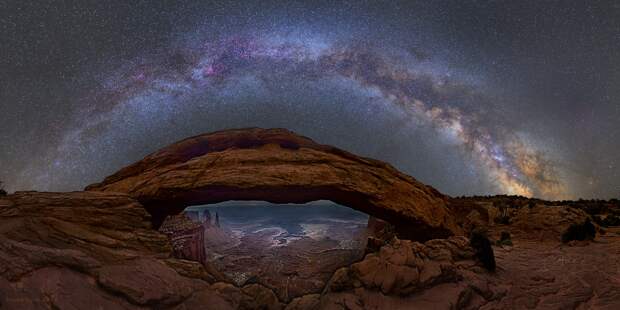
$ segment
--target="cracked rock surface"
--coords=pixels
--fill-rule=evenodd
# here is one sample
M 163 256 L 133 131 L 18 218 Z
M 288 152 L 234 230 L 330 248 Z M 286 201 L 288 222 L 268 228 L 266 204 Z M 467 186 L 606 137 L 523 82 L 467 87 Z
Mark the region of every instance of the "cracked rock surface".
M 249 284 L 239 288 L 208 272 L 205 267 L 195 262 L 174 258 L 167 237 L 151 228 L 150 216 L 136 200 L 124 194 L 93 192 L 53 193 L 21 192 L 0 198 L 0 309 L 82 309 L 95 307 L 99 309 L 347 309 L 499 309 L 518 308 L 541 309 L 618 309 L 620 305 L 620 234 L 612 228 L 592 242 L 576 242 L 562 244 L 554 238 L 538 240 L 513 238 L 513 246 L 494 247 L 498 268 L 494 274 L 481 268 L 466 237 L 430 240 L 424 243 L 396 238 L 362 260 L 337 270 L 332 276 L 322 293 L 303 295 L 284 304 L 272 290 L 258 284 Z

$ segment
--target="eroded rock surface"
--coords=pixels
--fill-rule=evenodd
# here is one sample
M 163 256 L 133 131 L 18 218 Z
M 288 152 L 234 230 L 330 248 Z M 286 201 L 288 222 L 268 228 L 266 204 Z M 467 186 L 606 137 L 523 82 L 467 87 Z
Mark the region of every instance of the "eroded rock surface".
M 583 210 L 567 205 L 548 205 L 541 203 L 518 207 L 508 206 L 496 206 L 492 203 L 485 201 L 475 201 L 453 199 L 449 204 L 457 222 L 467 234 L 475 229 L 481 228 L 488 231 L 494 237 L 498 238 L 501 232 L 505 231 L 522 239 L 543 240 L 561 240 L 561 236 L 571 225 L 584 223 L 590 216 Z
M 408 239 L 425 240 L 450 236 L 460 231 L 446 205 L 445 196 L 385 163 L 373 159 L 363 158 L 330 146 L 322 145 L 284 129 L 268 129 L 252 128 L 217 132 L 193 137 L 174 144 L 148 156 L 142 160 L 117 172 L 100 183 L 86 187 L 90 191 L 122 192 L 138 199 L 154 217 L 156 226 L 168 215 L 178 213 L 189 205 L 213 203 L 231 200 L 261 200 L 279 203 L 302 203 L 318 200 L 331 200 L 388 221 L 397 227 L 399 235 Z
M 513 239 L 514 247 L 496 247 L 495 252 L 499 270 L 492 280 L 495 283 L 501 283 L 506 291 L 505 296 L 486 305 L 483 309 L 509 309 L 514 308 L 537 309 L 620 309 L 620 237 L 618 228 L 614 228 L 605 235 L 597 237 L 597 241 L 562 245 L 556 239 L 546 240 Z
M 581 210 L 566 206 L 553 206 L 537 205 L 531 208 L 522 208 L 516 211 L 511 220 L 511 226 L 514 234 L 521 234 L 523 238 L 532 238 L 542 240 L 561 240 L 561 236 L 571 225 L 585 222 L 589 218 L 588 214 Z
M 132 309 L 155 307 L 162 308 L 177 307 L 181 309 L 196 309 L 192 305 L 198 300 L 206 300 L 217 309 L 256 308 L 264 307 L 276 309 L 281 305 L 269 297 L 272 292 L 264 287 L 236 288 L 236 296 L 216 290 L 220 286 L 225 285 L 198 263 L 174 258 L 168 237 L 152 229 L 150 216 L 136 200 L 124 194 L 91 192 L 57 193 L 21 192 L 0 198 L 0 309 Z
M 407 240 L 393 240 L 391 244 L 382 247 L 379 252 L 367 255 L 363 261 L 336 271 L 325 290 L 325 294 L 319 300 L 320 308 L 331 309 L 419 309 L 430 308 L 439 309 L 464 308 L 473 305 L 474 300 L 485 302 L 501 297 L 502 291 L 489 286 L 489 273 L 479 266 L 473 250 L 469 244 L 469 240 L 463 237 L 454 237 L 447 239 L 430 240 L 424 244 Z
M 148 308 L 177 309 L 438 309 L 500 309 L 519 308 L 542 309 L 617 309 L 620 305 L 620 230 L 612 228 L 594 241 L 563 244 L 554 238 L 535 240 L 513 236 L 513 246 L 495 247 L 498 270 L 493 274 L 481 268 L 466 237 L 430 240 L 424 243 L 394 239 L 368 255 L 361 261 L 337 270 L 332 276 L 322 293 L 302 295 L 286 303 L 272 290 L 259 284 L 250 284 L 240 287 L 224 282 L 198 263 L 175 258 L 166 236 L 151 228 L 150 216 L 137 201 L 124 194 L 90 192 L 60 193 L 23 192 L 0 198 L 0 308 L 5 309 L 144 309 Z
M 492 273 L 483 269 L 475 257 L 467 239 L 462 237 L 429 241 L 424 244 L 405 240 L 395 240 L 392 244 L 382 247 L 379 252 L 367 255 L 363 261 L 336 271 L 322 295 L 310 295 L 295 299 L 288 305 L 287 309 L 618 309 L 620 305 L 620 237 L 616 229 L 595 242 L 572 245 L 560 245 L 555 239 L 542 241 L 516 240 L 514 247 L 496 247 L 498 270 Z

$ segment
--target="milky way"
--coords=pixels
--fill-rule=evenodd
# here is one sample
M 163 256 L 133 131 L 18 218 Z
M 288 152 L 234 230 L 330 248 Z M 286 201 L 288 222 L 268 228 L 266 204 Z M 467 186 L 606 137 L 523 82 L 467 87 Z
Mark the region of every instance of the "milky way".
M 131 66 L 106 82 L 106 88 L 88 100 L 101 101 L 87 117 L 86 124 L 72 130 L 59 147 L 68 148 L 72 145 L 88 145 L 90 140 L 100 138 L 89 136 L 89 132 L 122 123 L 115 121 L 115 114 L 125 105 L 135 105 L 136 113 L 148 113 L 156 109 L 160 113 L 172 113 L 176 105 L 180 105 L 189 97 L 205 92 L 217 92 L 234 78 L 241 76 L 250 76 L 264 83 L 286 76 L 302 77 L 300 83 L 307 79 L 322 79 L 327 77 L 346 78 L 359 84 L 359 88 L 376 90 L 390 103 L 399 106 L 412 122 L 429 122 L 435 129 L 437 134 L 452 136 L 475 159 L 479 160 L 504 193 L 531 196 L 535 194 L 548 197 L 563 194 L 561 185 L 553 168 L 539 152 L 527 146 L 523 141 L 500 130 L 493 132 L 479 123 L 477 114 L 450 105 L 476 90 L 467 89 L 451 91 L 459 86 L 443 77 L 421 72 L 403 62 L 392 63 L 388 58 L 376 50 L 370 50 L 361 46 L 322 44 L 317 47 L 310 42 L 266 41 L 263 36 L 225 38 L 214 42 L 207 41 L 194 49 L 174 48 L 171 53 L 158 60 L 150 60 Z
M 153 47 L 142 50 L 130 57 L 110 57 L 105 64 L 80 74 L 95 82 L 71 95 L 72 108 L 48 132 L 45 147 L 18 170 L 8 170 L 10 188 L 53 190 L 78 189 L 159 148 L 186 136 L 207 131 L 246 126 L 286 127 L 317 140 L 390 162 L 406 172 L 451 194 L 505 193 L 556 199 L 574 197 L 575 186 L 584 178 L 553 142 L 554 137 L 542 136 L 521 126 L 505 112 L 519 110 L 509 106 L 516 100 L 495 88 L 481 71 L 461 69 L 450 56 L 459 52 L 438 50 L 423 37 L 411 39 L 415 46 L 395 43 L 390 35 L 368 35 L 363 31 L 342 30 L 334 32 L 289 21 L 286 27 L 270 25 L 253 29 L 218 29 L 196 26 L 177 32 Z M 412 31 L 407 35 L 413 37 L 424 32 Z M 455 46 L 438 44 L 447 49 Z M 431 162 L 440 167 L 433 170 Z

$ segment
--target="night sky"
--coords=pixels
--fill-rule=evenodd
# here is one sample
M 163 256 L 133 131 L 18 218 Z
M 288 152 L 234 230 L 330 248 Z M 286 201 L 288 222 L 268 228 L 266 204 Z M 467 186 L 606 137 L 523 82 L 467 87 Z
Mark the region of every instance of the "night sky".
M 188 136 L 222 129 L 245 127 L 284 127 L 322 142 L 386 162 L 449 195 L 496 194 L 506 193 L 554 199 L 620 197 L 620 1 L 459 1 L 315 2 L 311 5 L 293 1 L 270 2 L 210 3 L 204 1 L 32 1 L 0 0 L 0 178 L 8 190 L 79 190 L 158 149 Z

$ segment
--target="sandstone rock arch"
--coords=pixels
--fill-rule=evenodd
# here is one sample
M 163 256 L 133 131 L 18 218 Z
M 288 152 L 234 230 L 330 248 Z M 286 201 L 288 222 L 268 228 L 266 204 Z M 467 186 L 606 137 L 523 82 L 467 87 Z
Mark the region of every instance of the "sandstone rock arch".
M 158 151 L 108 177 L 102 182 L 88 186 L 85 190 L 127 193 L 141 202 L 152 216 L 156 228 L 167 215 L 175 214 L 191 205 L 215 203 L 231 200 L 262 200 L 275 203 L 303 203 L 319 200 L 328 200 L 356 209 L 394 224 L 399 235 L 408 239 L 423 240 L 445 237 L 460 232 L 446 204 L 446 198 L 439 192 L 398 171 L 388 164 L 375 160 L 361 157 L 327 145 L 322 145 L 284 129 L 249 128 L 223 131 L 200 135 L 183 140 Z

